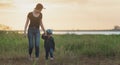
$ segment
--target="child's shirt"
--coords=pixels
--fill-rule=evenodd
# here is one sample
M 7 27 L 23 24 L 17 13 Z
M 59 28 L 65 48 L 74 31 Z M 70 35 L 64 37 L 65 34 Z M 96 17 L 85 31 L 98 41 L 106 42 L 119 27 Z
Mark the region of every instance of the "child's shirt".
M 46 36 L 43 34 L 42 37 L 43 40 L 44 38 L 44 47 L 47 49 L 53 48 L 51 49 L 55 50 L 55 44 L 54 39 L 51 35 L 50 37 Z

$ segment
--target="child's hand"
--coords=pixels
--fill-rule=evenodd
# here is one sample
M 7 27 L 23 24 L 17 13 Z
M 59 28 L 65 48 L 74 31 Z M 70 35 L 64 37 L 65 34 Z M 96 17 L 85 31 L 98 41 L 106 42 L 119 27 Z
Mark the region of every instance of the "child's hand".
M 47 36 L 47 33 L 45 32 L 44 31 L 44 35 Z

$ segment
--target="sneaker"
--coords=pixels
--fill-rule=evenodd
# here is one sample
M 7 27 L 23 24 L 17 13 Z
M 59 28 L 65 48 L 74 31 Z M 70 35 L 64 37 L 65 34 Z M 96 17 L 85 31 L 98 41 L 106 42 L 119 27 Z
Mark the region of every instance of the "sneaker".
M 53 59 L 55 58 L 50 58 L 51 61 L 55 60 Z
M 32 61 L 34 59 L 30 56 L 29 55 L 28 60 Z
M 34 60 L 38 61 L 40 59 L 38 57 Z

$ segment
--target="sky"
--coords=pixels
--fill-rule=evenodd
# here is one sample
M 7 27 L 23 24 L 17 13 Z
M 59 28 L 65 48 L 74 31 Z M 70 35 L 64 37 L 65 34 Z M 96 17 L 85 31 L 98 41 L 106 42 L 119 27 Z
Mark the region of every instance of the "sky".
M 0 0 L 0 24 L 3 24 L 9 26 L 14 30 L 23 30 L 24 28 L 25 23 L 27 15 L 29 12 L 33 11 L 34 8 L 37 3 L 42 3 L 46 9 L 42 10 L 43 16 L 43 22 L 44 26 L 46 29 L 63 30 L 100 30 L 113 29 L 115 25 L 120 25 L 120 0 Z

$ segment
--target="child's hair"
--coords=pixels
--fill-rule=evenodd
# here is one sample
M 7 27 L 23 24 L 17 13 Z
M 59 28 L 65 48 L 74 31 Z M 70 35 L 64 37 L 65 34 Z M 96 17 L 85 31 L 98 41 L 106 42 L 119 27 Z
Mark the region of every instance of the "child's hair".
M 50 29 L 47 29 L 46 31 L 48 35 L 52 35 L 53 33 L 54 32 Z

